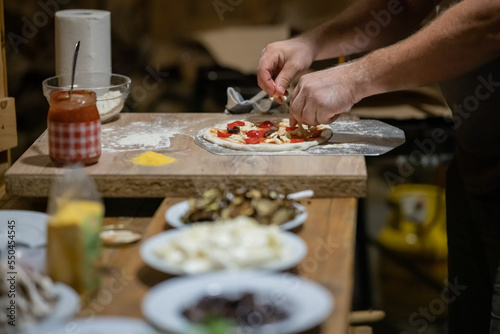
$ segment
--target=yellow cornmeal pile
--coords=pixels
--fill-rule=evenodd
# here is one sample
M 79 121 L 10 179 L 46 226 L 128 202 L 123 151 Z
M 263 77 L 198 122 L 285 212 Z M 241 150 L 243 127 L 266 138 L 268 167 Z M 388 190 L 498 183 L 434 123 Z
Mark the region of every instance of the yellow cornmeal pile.
M 132 161 L 134 164 L 138 165 L 155 166 L 159 166 L 169 164 L 175 162 L 176 159 L 171 157 L 165 156 L 165 155 L 153 152 L 145 152 L 138 156 L 133 158 Z

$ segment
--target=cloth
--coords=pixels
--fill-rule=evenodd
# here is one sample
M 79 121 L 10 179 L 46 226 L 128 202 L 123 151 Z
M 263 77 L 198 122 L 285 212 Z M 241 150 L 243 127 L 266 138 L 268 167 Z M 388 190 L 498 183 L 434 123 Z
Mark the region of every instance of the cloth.
M 500 270 L 500 191 L 496 191 L 479 195 L 469 191 L 466 184 L 460 174 L 457 160 L 448 169 L 446 184 L 448 250 L 448 271 L 449 281 L 453 287 L 448 290 L 449 304 L 449 334 L 488 334 L 500 334 Z
M 500 133 L 498 129 L 500 125 L 500 57 L 495 60 L 473 71 L 442 84 L 441 89 L 453 113 L 453 120 L 457 139 L 456 156 L 460 173 L 469 191 L 480 194 L 489 192 L 500 187 Z
M 235 113 L 233 114 L 238 114 L 254 112 L 260 112 L 260 113 L 269 111 L 271 107 L 273 101 L 268 98 L 263 98 L 268 95 L 263 90 L 249 100 L 245 100 L 240 93 L 236 91 L 233 87 L 227 87 L 227 103 L 225 107 L 225 113 L 228 114 Z M 229 111 L 238 106 L 248 106 L 248 108 L 243 107 L 238 109 L 233 112 Z

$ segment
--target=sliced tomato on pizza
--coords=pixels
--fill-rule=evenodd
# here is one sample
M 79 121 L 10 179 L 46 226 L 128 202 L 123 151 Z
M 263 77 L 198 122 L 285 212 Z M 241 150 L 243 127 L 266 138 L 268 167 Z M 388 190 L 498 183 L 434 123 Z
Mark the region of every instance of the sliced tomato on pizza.
M 283 147 L 283 150 L 302 150 L 322 143 L 328 140 L 332 134 L 331 128 L 327 125 L 312 126 L 302 125 L 291 127 L 288 119 L 278 119 L 274 120 L 266 120 L 254 123 L 246 120 L 242 120 L 225 123 L 207 129 L 204 134 L 205 139 L 222 146 L 237 149 L 245 150 L 244 146 L 253 146 L 249 150 L 277 151 L 282 150 L 278 147 Z

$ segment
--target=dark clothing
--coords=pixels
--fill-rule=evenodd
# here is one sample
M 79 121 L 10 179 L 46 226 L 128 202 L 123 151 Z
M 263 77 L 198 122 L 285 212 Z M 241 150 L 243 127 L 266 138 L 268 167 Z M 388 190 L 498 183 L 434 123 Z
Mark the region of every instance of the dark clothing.
M 449 251 L 448 261 L 449 281 L 457 283 L 466 287 L 458 292 L 457 298 L 449 303 L 449 334 L 459 333 L 472 334 L 500 333 L 500 277 L 497 273 L 500 257 L 500 192 L 479 195 L 469 192 L 459 173 L 457 164 L 455 161 L 448 170 L 446 192 L 448 245 Z M 492 309 L 492 292 L 494 288 L 495 290 Z M 490 320 L 492 329 L 490 333 Z
M 449 279 L 467 287 L 455 300 L 449 302 L 449 333 L 484 334 L 500 334 L 500 58 L 476 70 L 444 83 L 440 86 L 453 114 L 453 120 L 456 133 L 456 153 L 454 162 L 448 171 L 446 187 Z
M 456 157 L 460 174 L 469 190 L 478 194 L 485 193 L 500 188 L 500 57 L 496 60 L 476 70 L 441 84 L 442 91 L 452 111 L 457 142 Z

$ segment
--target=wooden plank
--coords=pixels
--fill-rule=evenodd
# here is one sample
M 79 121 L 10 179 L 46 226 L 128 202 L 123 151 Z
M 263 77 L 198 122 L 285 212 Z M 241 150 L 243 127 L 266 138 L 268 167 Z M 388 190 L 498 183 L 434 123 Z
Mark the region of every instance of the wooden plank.
M 7 82 L 7 77 L 5 44 L 5 30 L 4 7 L 3 0 L 0 0 L 0 37 L 1 41 L 0 58 L 0 185 L 4 185 L 4 174 L 11 164 L 11 154 L 9 149 L 17 146 L 17 132 L 14 99 L 12 98 L 4 98 L 8 95 Z
M 17 130 L 15 108 L 15 102 L 14 98 L 1 98 L 0 101 L 0 151 L 7 150 L 17 146 Z
M 310 204 L 306 205 L 309 215 L 303 229 L 299 234 L 304 240 L 308 246 L 308 254 L 298 267 L 298 274 L 303 277 L 308 278 L 325 286 L 333 295 L 335 302 L 335 308 L 332 316 L 327 319 L 323 325 L 323 332 L 328 333 L 346 333 L 348 328 L 348 322 L 351 305 L 353 286 L 355 226 L 357 201 L 351 197 L 343 199 L 320 199 L 312 200 Z
M 166 197 L 193 196 L 206 189 L 218 184 L 269 186 L 286 193 L 307 189 L 314 189 L 316 197 L 363 197 L 366 192 L 366 169 L 364 157 L 358 156 L 261 156 L 254 155 L 236 156 L 226 156 L 214 155 L 195 144 L 193 138 L 201 128 L 236 118 L 221 114 L 195 114 L 191 113 L 171 114 L 144 114 L 121 114 L 117 121 L 103 125 L 103 152 L 99 162 L 95 165 L 86 167 L 87 172 L 96 181 L 99 191 L 106 197 Z M 49 159 L 47 134 L 45 132 L 12 167 L 6 174 L 7 189 L 11 194 L 23 196 L 47 196 L 52 180 L 65 171 L 61 168 L 56 168 Z M 147 150 L 130 143 L 131 138 L 144 141 L 148 135 L 152 138 L 160 133 L 176 133 L 169 138 L 163 138 L 153 151 L 177 158 L 175 163 L 158 167 L 134 165 L 130 160 Z M 125 138 L 129 143 L 123 145 Z
M 6 56 L 5 51 L 5 34 L 4 11 L 4 7 L 3 0 L 0 0 L 0 36 L 1 40 L 0 61 L 0 98 L 6 97 L 8 93 L 7 84 Z
M 321 284 L 331 292 L 335 303 L 334 311 L 321 327 L 321 333 L 347 333 L 351 306 L 352 293 L 356 208 L 356 200 L 352 198 L 342 199 L 315 199 L 304 203 L 310 215 L 298 235 L 308 244 L 308 254 L 295 271 L 301 276 Z M 106 269 L 101 289 L 95 298 L 82 307 L 80 317 L 93 316 L 124 316 L 142 318 L 141 309 L 141 301 L 150 288 L 171 277 L 145 265 L 139 256 L 140 243 L 131 246 L 116 248 L 106 248 L 104 252 L 104 262 Z M 182 199 L 166 198 L 155 214 L 152 220 L 145 218 L 135 218 L 124 222 L 144 232 L 144 240 L 162 231 L 166 228 L 164 216 L 166 209 Z M 123 222 L 123 218 L 107 218 L 105 222 L 109 224 Z
M 47 208 L 47 198 L 28 198 L 24 197 L 10 196 L 6 191 L 5 185 L 0 185 L 0 210 L 26 210 L 31 211 L 46 212 Z

